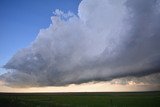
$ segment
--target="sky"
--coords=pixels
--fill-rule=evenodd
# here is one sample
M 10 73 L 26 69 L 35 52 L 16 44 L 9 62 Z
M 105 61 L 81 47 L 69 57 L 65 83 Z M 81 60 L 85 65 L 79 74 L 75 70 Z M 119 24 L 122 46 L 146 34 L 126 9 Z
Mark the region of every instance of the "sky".
M 100 0 L 33 0 L 35 1 L 29 0 L 0 0 L 0 18 L 1 16 L 0 25 L 0 74 L 0 92 L 7 92 L 64 92 L 64 90 L 68 92 L 73 91 L 129 91 L 151 91 L 160 90 L 160 42 L 159 44 L 160 36 L 160 0 Z
M 41 28 L 46 28 L 50 25 L 51 21 L 50 17 L 53 15 L 53 11 L 58 8 L 64 11 L 70 11 L 70 10 L 76 14 L 77 14 L 78 10 L 77 10 L 80 0 L 69 0 L 69 2 L 65 0 L 46 0 L 48 1 L 42 0 L 33 0 L 35 1 L 29 0 L 13 0 L 15 1 L 9 0 L 1 0 L 0 3 L 0 18 L 1 16 L 0 25 L 1 25 L 0 30 L 0 66 L 2 67 L 12 56 L 14 54 L 19 50 L 29 45 L 36 37 L 38 33 Z M 1 67 L 0 71 L 0 75 L 1 74 L 5 72 Z

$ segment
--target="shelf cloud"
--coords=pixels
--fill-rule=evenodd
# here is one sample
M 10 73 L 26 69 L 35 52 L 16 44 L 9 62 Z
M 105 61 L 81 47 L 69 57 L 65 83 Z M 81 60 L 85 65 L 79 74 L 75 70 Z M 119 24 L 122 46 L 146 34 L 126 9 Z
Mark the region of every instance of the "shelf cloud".
M 41 29 L 35 40 L 27 47 L 19 51 L 8 61 L 4 67 L 8 72 L 0 76 L 0 80 L 5 81 L 6 84 L 10 86 L 61 86 L 71 84 L 79 84 L 94 81 L 109 81 L 113 79 L 125 77 L 139 77 L 148 75 L 158 73 L 158 77 L 155 75 L 158 79 L 160 71 L 160 0 L 91 0 L 82 0 L 79 6 L 77 15 L 71 12 L 64 13 L 64 12 L 58 9 L 53 12 L 54 15 L 51 18 L 52 22 L 49 27 L 45 29 Z M 152 80 L 154 81 L 154 78 L 152 76 Z

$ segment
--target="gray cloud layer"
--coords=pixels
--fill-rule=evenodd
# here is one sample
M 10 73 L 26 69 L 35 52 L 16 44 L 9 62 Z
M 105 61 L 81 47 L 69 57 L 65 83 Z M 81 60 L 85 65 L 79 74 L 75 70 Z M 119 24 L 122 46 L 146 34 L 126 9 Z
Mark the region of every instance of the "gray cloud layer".
M 8 85 L 13 86 L 54 86 L 65 85 L 73 83 L 77 84 L 92 81 L 107 81 L 116 78 L 131 76 L 139 77 L 154 73 L 160 73 L 160 11 L 160 0 L 101 0 L 101 2 L 98 0 L 84 0 L 80 3 L 78 12 L 78 16 L 77 16 L 70 12 L 64 14 L 61 10 L 56 10 L 52 18 L 52 24 L 46 29 L 42 29 L 39 33 L 37 37 L 30 46 L 19 51 L 14 55 L 4 67 L 4 68 L 9 69 L 8 73 L 1 75 L 1 80 L 5 81 Z

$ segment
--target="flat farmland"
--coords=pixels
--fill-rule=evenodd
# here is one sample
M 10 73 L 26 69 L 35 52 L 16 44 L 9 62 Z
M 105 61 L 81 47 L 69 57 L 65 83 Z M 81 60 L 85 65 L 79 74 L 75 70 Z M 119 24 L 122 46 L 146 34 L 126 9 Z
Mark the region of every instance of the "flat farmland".
M 160 92 L 88 92 L 84 93 L 0 93 L 0 107 L 160 107 Z

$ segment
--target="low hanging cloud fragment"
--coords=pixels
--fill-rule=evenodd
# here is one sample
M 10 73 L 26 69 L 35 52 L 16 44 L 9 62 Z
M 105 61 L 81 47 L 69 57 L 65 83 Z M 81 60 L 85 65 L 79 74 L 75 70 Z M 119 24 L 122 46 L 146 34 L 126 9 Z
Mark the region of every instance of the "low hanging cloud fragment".
M 15 54 L 8 62 L 4 67 L 10 72 L 4 74 L 0 76 L 0 79 L 10 86 L 59 86 L 71 84 L 77 84 L 94 81 L 108 81 L 117 78 L 132 76 L 133 77 L 139 77 L 156 73 L 160 73 L 160 11 L 160 0 L 101 0 L 101 2 L 98 0 L 82 0 L 79 5 L 78 12 L 78 16 L 70 12 L 65 13 L 57 9 L 54 13 L 54 17 L 51 17 L 52 23 L 47 29 L 41 29 L 36 39 L 32 43 L 29 47 L 22 49 Z

